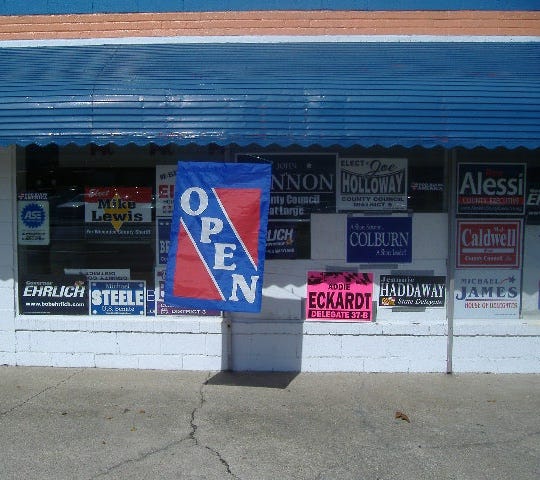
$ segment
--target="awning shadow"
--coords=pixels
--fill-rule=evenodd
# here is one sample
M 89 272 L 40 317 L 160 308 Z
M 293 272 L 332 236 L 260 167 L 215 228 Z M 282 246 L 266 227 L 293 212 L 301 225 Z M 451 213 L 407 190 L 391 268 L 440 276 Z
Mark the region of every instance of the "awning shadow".
M 298 376 L 299 372 L 219 372 L 204 383 L 207 385 L 235 386 L 267 388 L 284 389 L 288 387 L 297 375 Z

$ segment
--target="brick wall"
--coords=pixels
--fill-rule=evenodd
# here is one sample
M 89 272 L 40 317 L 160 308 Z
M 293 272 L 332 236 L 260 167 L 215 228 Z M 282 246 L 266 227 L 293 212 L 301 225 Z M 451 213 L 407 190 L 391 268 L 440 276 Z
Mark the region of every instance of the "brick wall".
M 135 37 L 216 36 L 265 35 L 308 36 L 335 35 L 420 35 L 455 36 L 538 36 L 540 32 L 540 12 L 476 11 L 381 11 L 377 12 L 357 11 L 253 11 L 249 12 L 195 12 L 116 14 L 54 15 L 0 16 L 0 41 L 13 40 L 89 39 Z

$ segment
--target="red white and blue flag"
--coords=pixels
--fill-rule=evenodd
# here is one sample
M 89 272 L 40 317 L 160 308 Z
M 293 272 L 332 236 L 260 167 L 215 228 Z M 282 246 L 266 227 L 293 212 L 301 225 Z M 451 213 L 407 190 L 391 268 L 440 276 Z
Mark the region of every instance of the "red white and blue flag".
M 165 304 L 188 308 L 252 312 L 259 312 L 261 308 L 262 289 L 271 178 L 271 164 L 235 163 L 178 162 L 175 189 L 173 216 L 165 286 Z

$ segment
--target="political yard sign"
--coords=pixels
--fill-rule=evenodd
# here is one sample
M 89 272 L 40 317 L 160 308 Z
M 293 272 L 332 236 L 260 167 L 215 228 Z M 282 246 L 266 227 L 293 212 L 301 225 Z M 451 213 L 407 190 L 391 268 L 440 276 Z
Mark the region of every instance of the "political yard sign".
M 178 162 L 174 196 L 174 203 L 165 287 L 165 303 L 184 308 L 232 311 L 259 312 L 261 308 L 262 289 L 271 180 L 271 164 L 253 163 Z

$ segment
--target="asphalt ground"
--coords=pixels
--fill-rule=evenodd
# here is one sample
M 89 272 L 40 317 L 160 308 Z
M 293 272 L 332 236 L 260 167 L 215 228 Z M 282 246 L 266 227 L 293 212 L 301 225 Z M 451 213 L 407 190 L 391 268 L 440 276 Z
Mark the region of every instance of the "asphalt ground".
M 527 480 L 540 478 L 540 375 L 350 374 L 291 374 L 0 367 L 0 479 L 50 480 L 77 479 L 228 479 L 397 480 L 402 479 Z

